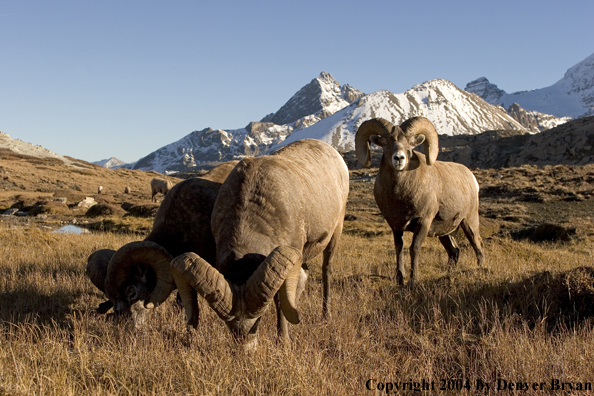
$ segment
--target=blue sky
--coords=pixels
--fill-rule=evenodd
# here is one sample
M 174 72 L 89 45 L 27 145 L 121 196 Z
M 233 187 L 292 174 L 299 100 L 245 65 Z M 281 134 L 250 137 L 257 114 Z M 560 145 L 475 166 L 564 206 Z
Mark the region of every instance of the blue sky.
M 383 89 L 399 93 L 427 80 L 444 77 L 461 88 L 482 75 L 508 93 L 546 87 L 561 79 L 567 69 L 594 53 L 594 1 L 432 1 L 415 2 L 367 0 L 363 1 L 195 1 L 111 0 L 94 1 L 0 0 L 0 131 L 27 142 L 43 146 L 59 154 L 90 161 L 116 157 L 129 163 L 196 130 L 207 128 L 238 129 L 280 108 L 293 94 L 323 71 L 329 72 L 342 84 L 346 83 L 366 93 Z

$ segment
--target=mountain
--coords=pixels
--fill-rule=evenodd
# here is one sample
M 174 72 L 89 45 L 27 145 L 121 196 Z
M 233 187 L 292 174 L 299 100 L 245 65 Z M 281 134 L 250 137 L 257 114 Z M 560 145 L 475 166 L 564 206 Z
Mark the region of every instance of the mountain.
M 6 133 L 0 132 L 0 149 L 8 150 L 14 153 L 33 157 L 57 159 L 61 161 L 66 165 L 74 165 L 80 161 L 69 158 L 60 155 L 39 145 L 34 145 L 30 143 L 22 141 L 21 139 L 14 139 Z
M 265 116 L 261 121 L 252 122 L 242 129 L 227 130 L 207 128 L 199 131 L 195 131 L 175 142 L 160 148 L 132 164 L 132 169 L 153 170 L 163 173 L 187 170 L 197 166 L 226 161 L 245 156 L 256 156 L 266 153 L 270 148 L 286 139 L 293 131 L 305 128 L 334 113 L 365 94 L 347 84 L 341 86 L 330 73 L 322 72 L 319 76 L 298 91 L 276 112 Z
M 581 165 L 594 163 L 594 116 L 570 121 L 554 128 L 535 134 L 531 134 L 514 131 L 489 131 L 478 135 L 466 136 L 459 135 L 454 137 L 440 136 L 440 149 L 439 160 L 454 161 L 465 165 L 471 168 L 490 168 L 515 167 L 527 164 L 540 166 L 561 164 L 570 165 Z M 589 191 L 588 195 L 592 195 L 592 184 L 594 180 L 594 176 L 590 175 L 587 180 L 582 180 L 584 191 Z
M 509 94 L 488 81 L 484 76 L 467 84 L 465 90 L 475 93 L 491 104 L 500 105 L 507 109 L 515 103 L 528 110 L 552 115 L 558 117 L 569 117 L 576 118 L 594 115 L 594 53 L 582 61 L 570 68 L 560 80 L 551 86 L 534 90 L 517 92 Z
M 526 110 L 517 103 L 514 103 L 507 107 L 507 112 L 515 119 L 527 129 L 533 132 L 541 132 L 548 129 L 553 128 L 566 122 L 572 119 L 572 117 L 555 117 L 554 115 L 543 113 L 533 110 Z M 489 103 L 501 106 L 505 106 L 505 102 L 511 95 L 507 94 L 504 90 L 499 89 L 497 85 L 490 83 L 488 79 L 483 77 L 466 84 L 465 91 L 475 93 Z
M 257 156 L 263 154 L 273 145 L 283 141 L 294 129 L 289 125 L 280 126 L 272 123 L 253 122 L 244 128 L 233 130 L 227 130 L 206 128 L 200 131 L 195 131 L 175 142 L 161 148 L 140 159 L 133 165 L 132 169 L 145 170 L 154 170 L 161 173 L 165 173 L 189 170 L 197 166 L 227 161 L 245 156 Z
M 304 138 L 313 138 L 325 141 L 342 152 L 354 150 L 354 135 L 358 127 L 364 120 L 375 117 L 383 117 L 397 124 L 413 116 L 425 116 L 433 122 L 440 134 L 454 135 L 461 134 L 476 134 L 486 130 L 526 130 L 517 121 L 507 114 L 503 108 L 489 104 L 478 96 L 460 89 L 447 80 L 438 79 L 419 84 L 402 94 L 395 94 L 388 91 L 380 91 L 365 95 L 347 85 L 340 86 L 328 73 L 323 73 L 294 95 L 279 111 L 263 118 L 261 122 L 253 122 L 244 128 L 233 130 L 225 130 L 208 128 L 194 132 L 177 141 L 159 149 L 136 162 L 132 169 L 153 170 L 163 173 L 188 170 L 211 163 L 267 153 L 287 143 Z M 281 121 L 294 120 L 284 125 L 275 124 L 272 120 Z M 305 111 L 313 111 L 317 109 L 316 113 L 304 116 Z
M 108 169 L 111 168 L 116 168 L 121 167 L 127 163 L 114 157 L 111 157 L 111 158 L 93 162 L 93 163 Z
M 541 132 L 559 126 L 573 119 L 570 117 L 563 117 L 559 118 L 552 115 L 523 109 L 519 104 L 513 103 L 507 110 L 508 114 L 511 116 L 527 129 L 532 132 Z
M 311 125 L 343 108 L 356 100 L 363 95 L 363 93 L 347 84 L 340 86 L 330 73 L 322 72 L 320 75 L 302 88 L 292 97 L 275 113 L 270 114 L 263 118 L 260 122 L 271 122 L 278 125 L 295 124 L 297 128 L 303 128 Z
M 466 85 L 465 90 L 468 92 L 474 93 L 478 95 L 483 99 L 489 103 L 497 105 L 503 106 L 503 102 L 501 101 L 501 97 L 507 94 L 504 90 L 499 89 L 497 85 L 490 83 L 488 79 L 484 77 L 480 77 Z
M 526 130 L 501 107 L 490 105 L 478 96 L 460 89 L 447 80 L 435 79 L 415 86 L 401 94 L 395 94 L 388 91 L 378 91 L 367 95 L 352 104 L 306 129 L 294 132 L 284 141 L 273 149 L 300 139 L 313 138 L 327 142 L 342 152 L 354 150 L 354 136 L 360 124 L 369 118 L 382 117 L 397 125 L 412 116 L 423 116 L 428 118 L 435 126 L 439 134 L 452 135 L 478 134 L 486 130 L 515 130 L 524 131 Z

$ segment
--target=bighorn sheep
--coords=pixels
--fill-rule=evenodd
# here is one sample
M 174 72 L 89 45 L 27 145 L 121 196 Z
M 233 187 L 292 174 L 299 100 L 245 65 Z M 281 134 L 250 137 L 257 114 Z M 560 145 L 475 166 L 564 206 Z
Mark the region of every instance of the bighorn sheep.
M 152 194 L 151 199 L 154 203 L 156 201 L 155 196 L 157 193 L 161 193 L 165 196 L 172 187 L 173 186 L 171 181 L 163 179 L 157 178 L 153 178 L 150 183 L 151 187 Z
M 411 260 L 411 285 L 417 280 L 420 248 L 426 236 L 437 236 L 448 253 L 448 263 L 450 267 L 456 265 L 459 257 L 459 248 L 450 234 L 460 226 L 474 249 L 477 257 L 478 265 L 482 265 L 484 256 L 479 229 L 478 199 L 479 186 L 472 172 L 465 166 L 451 162 L 436 161 L 438 153 L 438 135 L 433 125 L 428 119 L 421 117 L 414 117 L 397 126 L 384 119 L 378 118 L 366 121 L 359 127 L 355 139 L 357 160 L 367 168 L 370 164 L 370 141 L 382 147 L 383 153 L 374 188 L 374 194 L 377 205 L 393 232 L 397 261 L 396 279 L 399 284 L 404 284 L 403 242 L 402 237 L 404 231 L 414 232 L 410 250 Z M 423 143 L 427 155 L 411 150 L 416 146 Z
M 271 155 L 257 158 L 245 158 L 234 169 L 223 184 L 214 206 L 211 225 L 216 244 L 216 263 L 214 267 L 198 255 L 189 252 L 172 260 L 173 275 L 178 287 L 186 281 L 203 296 L 219 317 L 225 321 L 236 341 L 252 347 L 256 340 L 256 332 L 261 317 L 274 297 L 277 310 L 277 331 L 280 339 L 288 339 L 287 319 L 296 325 L 300 320 L 296 305 L 305 283 L 306 274 L 301 265 L 323 252 L 323 316 L 329 317 L 329 288 L 332 262 L 342 230 L 349 187 L 349 174 L 345 163 L 337 151 L 327 144 L 317 140 L 305 139 L 286 146 Z
M 156 214 L 151 233 L 142 241 L 131 242 L 123 246 L 118 250 L 102 249 L 91 254 L 88 259 L 87 273 L 93 284 L 106 294 L 110 301 L 100 304 L 98 311 L 105 314 L 113 305 L 115 313 L 124 314 L 132 312 L 135 321 L 141 321 L 145 311 L 144 307 L 152 307 L 165 301 L 175 286 L 171 273 L 170 264 L 171 258 L 186 252 L 195 252 L 211 263 L 215 263 L 215 244 L 210 225 L 212 209 L 222 183 L 238 161 L 232 161 L 221 165 L 202 177 L 185 180 L 174 186 L 164 199 Z M 194 291 L 194 303 L 186 305 L 188 324 L 196 327 L 198 323 L 197 296 Z

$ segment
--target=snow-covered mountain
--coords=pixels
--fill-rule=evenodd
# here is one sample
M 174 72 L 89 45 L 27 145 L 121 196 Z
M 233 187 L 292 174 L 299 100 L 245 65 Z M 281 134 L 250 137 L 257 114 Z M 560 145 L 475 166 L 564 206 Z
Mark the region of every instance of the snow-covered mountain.
M 111 158 L 93 162 L 93 164 L 95 164 L 101 166 L 105 168 L 116 168 L 121 167 L 127 163 L 114 157 L 111 157 Z
M 226 161 L 245 156 L 255 156 L 263 154 L 271 147 L 285 140 L 293 131 L 305 128 L 338 111 L 365 94 L 347 84 L 341 86 L 330 73 L 322 72 L 319 76 L 303 87 L 286 102 L 277 112 L 267 115 L 259 122 L 252 122 L 244 128 L 233 130 L 212 129 L 208 128 L 193 132 L 179 140 L 163 147 L 142 158 L 132 165 L 132 169 L 153 170 L 160 172 L 183 171 L 202 164 Z
M 360 124 L 367 119 L 378 117 L 384 118 L 395 124 L 399 124 L 410 117 L 419 116 L 427 117 L 435 126 L 439 134 L 453 135 L 466 134 L 477 134 L 487 130 L 526 130 L 501 107 L 490 105 L 478 96 L 460 89 L 447 80 L 435 79 L 415 86 L 402 94 L 395 94 L 388 91 L 378 91 L 367 95 L 352 104 L 306 129 L 296 131 L 279 145 L 272 147 L 273 150 L 288 143 L 305 138 L 313 138 L 327 142 L 342 152 L 354 150 L 354 136 Z
M 328 73 L 324 73 L 298 92 L 277 112 L 265 117 L 261 122 L 253 122 L 244 128 L 233 130 L 216 130 L 209 128 L 194 132 L 175 142 L 161 148 L 136 162 L 132 169 L 154 170 L 162 173 L 187 170 L 200 165 L 267 153 L 287 143 L 304 138 L 314 138 L 328 142 L 340 151 L 354 150 L 354 135 L 359 125 L 365 120 L 376 117 L 383 117 L 397 124 L 413 116 L 425 116 L 433 122 L 441 135 L 475 134 L 488 130 L 525 130 L 520 123 L 507 114 L 503 108 L 491 105 L 476 95 L 460 89 L 447 80 L 437 79 L 420 84 L 401 94 L 395 94 L 388 91 L 380 91 L 366 95 L 347 85 L 340 86 Z M 318 85 L 327 89 L 318 89 L 316 95 L 311 95 L 312 85 Z M 294 120 L 281 126 L 269 120 Z M 305 107 L 316 113 L 303 116 Z M 307 107 L 305 103 L 317 103 L 321 105 Z M 351 92 L 350 96 L 344 96 L 344 92 Z
M 340 86 L 330 73 L 322 72 L 320 75 L 302 88 L 281 107 L 276 113 L 272 113 L 264 117 L 260 122 L 272 122 L 278 125 L 294 124 L 297 129 L 305 128 L 345 107 L 363 95 L 363 93 L 347 84 Z
M 576 118 L 594 115 L 594 53 L 584 60 L 570 68 L 560 80 L 551 86 L 534 90 L 517 92 L 509 94 L 488 81 L 484 76 L 467 84 L 465 90 L 475 93 L 491 104 L 500 105 L 507 109 L 513 104 L 517 103 L 526 110 L 535 111 L 560 117 L 569 117 Z
M 199 165 L 215 162 L 222 162 L 246 156 L 255 156 L 263 154 L 272 146 L 284 140 L 292 132 L 293 127 L 289 125 L 278 125 L 271 123 L 253 122 L 244 128 L 233 130 L 227 130 L 206 128 L 200 131 L 195 131 L 175 142 L 161 148 L 140 159 L 133 165 L 131 169 L 152 170 L 163 173 L 188 170 Z

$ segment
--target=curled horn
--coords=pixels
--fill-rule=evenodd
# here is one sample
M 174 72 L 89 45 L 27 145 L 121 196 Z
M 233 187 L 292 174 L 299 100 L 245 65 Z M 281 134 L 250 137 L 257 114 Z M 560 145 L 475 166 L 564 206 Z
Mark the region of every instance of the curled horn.
M 299 314 L 296 308 L 296 300 L 297 288 L 301 267 L 302 255 L 300 250 L 287 246 L 279 246 L 270 254 L 247 281 L 245 294 L 246 300 L 246 313 L 251 317 L 255 318 L 261 316 L 269 303 L 278 291 L 281 303 L 281 308 L 285 316 L 290 323 L 296 324 L 300 322 Z
M 109 262 L 115 253 L 115 250 L 107 249 L 102 249 L 97 251 L 96 251 L 89 256 L 86 269 L 86 274 L 95 286 L 104 293 L 106 292 L 105 283 L 107 275 L 107 270 Z
M 404 134 L 411 136 L 422 135 L 426 138 L 423 143 L 426 155 L 426 159 L 427 165 L 432 165 L 436 160 L 439 152 L 438 139 L 438 134 L 433 124 L 425 117 L 414 117 L 403 122 L 400 126 Z
M 86 270 L 86 274 L 94 285 L 105 294 L 106 290 L 105 284 L 107 276 L 107 270 L 109 262 L 116 251 L 109 249 L 101 249 L 91 254 L 88 259 Z M 107 313 L 113 306 L 113 301 L 108 300 L 99 304 L 97 311 L 98 313 L 103 314 Z
M 181 255 L 171 261 L 171 269 L 174 277 L 179 285 L 188 284 L 202 295 L 220 318 L 226 321 L 233 319 L 233 293 L 232 286 L 217 269 L 213 267 L 205 260 L 193 252 L 189 252 Z M 190 295 L 180 294 L 182 298 L 182 302 L 189 317 L 188 307 L 190 303 L 186 300 Z
M 355 138 L 355 142 L 356 156 L 359 163 L 365 167 L 369 167 L 371 163 L 370 147 L 369 142 L 369 137 L 374 134 L 381 135 L 387 135 L 391 133 L 395 126 L 390 122 L 381 118 L 376 118 L 374 119 L 368 120 L 362 123 L 358 129 Z
M 144 264 L 150 267 L 154 270 L 156 277 L 156 285 L 153 291 L 145 303 L 145 308 L 152 308 L 166 300 L 174 289 L 175 285 L 170 268 L 171 256 L 161 245 L 148 241 L 131 242 L 123 246 L 114 254 L 109 263 L 106 281 L 106 294 L 111 299 L 119 300 L 124 298 L 120 294 L 120 288 L 130 275 L 136 265 Z
M 300 270 L 301 262 L 301 252 L 291 247 L 283 246 L 276 248 L 260 265 L 243 286 L 236 286 L 227 281 L 221 273 L 207 262 L 194 253 L 185 253 L 175 258 L 171 263 L 172 271 L 176 277 L 180 275 L 205 298 L 211 307 L 222 320 L 229 321 L 234 319 L 237 314 L 244 314 L 250 318 L 256 318 L 261 316 L 274 296 L 281 287 L 289 274 L 297 265 Z

